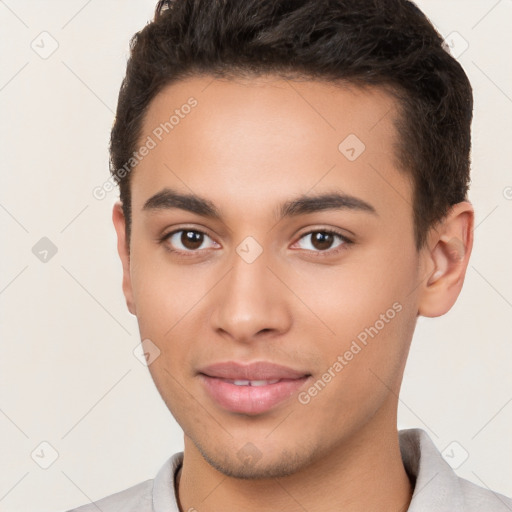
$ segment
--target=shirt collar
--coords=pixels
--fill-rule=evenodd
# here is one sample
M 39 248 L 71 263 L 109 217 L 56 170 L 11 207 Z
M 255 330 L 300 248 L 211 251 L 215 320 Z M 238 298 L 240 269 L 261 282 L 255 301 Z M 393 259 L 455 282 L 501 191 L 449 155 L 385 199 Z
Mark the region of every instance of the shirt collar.
M 462 494 L 458 477 L 442 456 L 426 432 L 421 429 L 407 429 L 399 431 L 399 440 L 402 459 L 406 470 L 410 478 L 415 482 L 413 494 L 408 512 L 421 512 L 425 511 L 446 512 L 455 512 L 462 511 L 464 506 Z
M 153 487 L 153 512 L 179 512 L 177 501 L 175 485 L 175 475 L 177 471 L 182 464 L 183 460 L 183 452 L 178 452 L 171 456 L 169 460 L 163 465 L 154 480 Z

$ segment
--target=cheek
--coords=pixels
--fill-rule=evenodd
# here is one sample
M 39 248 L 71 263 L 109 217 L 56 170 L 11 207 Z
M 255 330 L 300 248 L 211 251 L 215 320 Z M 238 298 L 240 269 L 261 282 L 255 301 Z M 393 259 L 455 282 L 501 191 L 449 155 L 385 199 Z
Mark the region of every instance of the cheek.
M 300 322 L 309 339 L 316 339 L 316 348 L 321 354 L 324 368 L 319 368 L 320 373 L 332 367 L 338 378 L 332 389 L 343 387 L 349 382 L 352 390 L 357 393 L 344 396 L 347 400 L 370 392 L 376 387 L 384 387 L 379 378 L 390 385 L 397 382 L 405 362 L 416 319 L 415 304 L 410 295 L 415 277 L 415 260 L 411 257 L 399 259 L 399 255 L 381 253 L 379 257 L 352 259 L 344 265 L 309 274 L 305 272 L 295 284 L 297 292 L 317 318 L 312 319 L 310 312 L 308 321 Z
M 186 273 L 178 266 L 163 262 L 159 256 L 145 254 L 140 251 L 133 255 L 132 285 L 141 340 L 150 340 L 158 347 L 159 355 L 148 367 L 152 378 L 160 394 L 173 414 L 181 413 L 188 417 L 194 413 L 194 407 L 189 395 L 185 390 L 184 383 L 189 376 L 188 371 L 188 363 L 193 353 L 194 347 L 192 340 L 197 339 L 200 310 L 197 306 L 206 291 L 197 287 L 203 278 L 195 274 L 191 280 L 191 273 Z
M 170 263 L 168 256 L 161 250 L 138 248 L 132 255 L 132 271 L 131 275 L 133 294 L 141 336 L 159 339 L 163 339 L 170 335 L 177 324 L 194 312 L 194 306 L 207 291 L 209 281 L 204 271 L 198 269 L 190 273 L 190 266 L 184 268 L 179 265 Z
M 309 324 L 315 328 L 325 327 L 324 332 L 328 336 L 346 339 L 357 336 L 358 333 L 371 326 L 389 311 L 389 316 L 394 318 L 397 307 L 392 305 L 398 302 L 403 307 L 405 302 L 411 299 L 407 297 L 413 289 L 416 275 L 413 258 L 399 260 L 399 255 L 382 251 L 378 255 L 375 250 L 349 254 L 346 261 L 337 266 L 304 266 L 299 273 L 291 277 L 290 286 L 310 309 L 309 316 L 317 316 L 317 321 Z
M 208 313 L 205 309 L 208 294 L 218 280 L 218 274 L 206 267 L 182 266 L 170 263 L 165 256 L 150 254 L 144 260 L 144 253 L 134 254 L 133 290 L 137 313 L 137 318 L 141 340 L 149 339 L 159 348 L 159 357 L 149 367 L 153 379 L 164 399 L 168 398 L 182 403 L 183 390 L 179 383 L 191 377 L 191 363 L 204 348 L 202 344 L 207 337 L 208 321 Z M 181 407 L 189 408 L 185 400 Z

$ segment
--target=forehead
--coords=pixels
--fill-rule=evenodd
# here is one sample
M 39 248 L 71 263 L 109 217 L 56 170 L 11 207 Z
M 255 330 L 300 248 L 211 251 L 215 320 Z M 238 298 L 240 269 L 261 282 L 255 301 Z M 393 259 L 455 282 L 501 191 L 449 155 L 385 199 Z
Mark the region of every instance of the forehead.
M 393 122 L 397 109 L 394 99 L 380 88 L 361 88 L 315 81 L 292 81 L 270 75 L 253 79 L 222 80 L 207 76 L 198 76 L 167 86 L 151 102 L 145 116 L 139 143 L 152 147 L 136 167 L 132 181 L 133 210 L 140 209 L 147 198 L 167 186 L 210 198 L 226 211 L 239 215 L 241 210 L 249 211 L 252 206 L 282 202 L 289 197 L 311 191 L 336 190 L 373 199 L 386 208 L 391 208 L 401 194 L 405 203 L 410 196 L 409 179 L 398 170 L 395 147 L 397 136 Z

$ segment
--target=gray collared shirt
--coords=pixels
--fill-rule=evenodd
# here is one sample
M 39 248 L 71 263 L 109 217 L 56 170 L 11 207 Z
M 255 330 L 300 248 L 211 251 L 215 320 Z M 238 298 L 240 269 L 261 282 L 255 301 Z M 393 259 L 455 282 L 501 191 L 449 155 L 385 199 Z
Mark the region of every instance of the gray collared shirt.
M 512 499 L 479 486 L 459 477 L 443 458 L 426 432 L 420 429 L 408 429 L 399 431 L 400 448 L 405 469 L 415 483 L 413 495 L 408 512 L 512 512 Z M 183 452 L 178 452 L 169 458 L 159 471 L 156 477 L 90 504 L 85 505 L 67 512 L 151 512 L 180 512 L 177 504 L 174 483 L 174 477 L 183 460 Z

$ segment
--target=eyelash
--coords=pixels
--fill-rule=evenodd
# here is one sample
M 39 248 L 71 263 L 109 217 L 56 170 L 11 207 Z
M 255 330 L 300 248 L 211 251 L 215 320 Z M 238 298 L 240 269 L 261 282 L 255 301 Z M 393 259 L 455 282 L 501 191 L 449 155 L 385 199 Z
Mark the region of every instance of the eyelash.
M 297 242 L 308 235 L 315 233 L 331 234 L 339 238 L 343 243 L 334 249 L 329 249 L 322 251 L 317 251 L 305 250 L 316 257 L 326 257 L 335 255 L 342 251 L 347 249 L 349 245 L 353 244 L 354 242 L 336 230 L 326 228 L 324 229 L 315 229 L 302 234 L 298 239 Z M 197 255 L 197 252 L 203 251 L 205 249 L 198 249 L 194 251 L 183 251 L 170 248 L 166 243 L 172 235 L 182 232 L 186 232 L 188 231 L 201 234 L 211 238 L 207 233 L 198 229 L 188 228 L 180 228 L 182 229 L 175 230 L 168 233 L 159 238 L 159 243 L 163 245 L 167 251 L 185 257 L 193 257 Z

